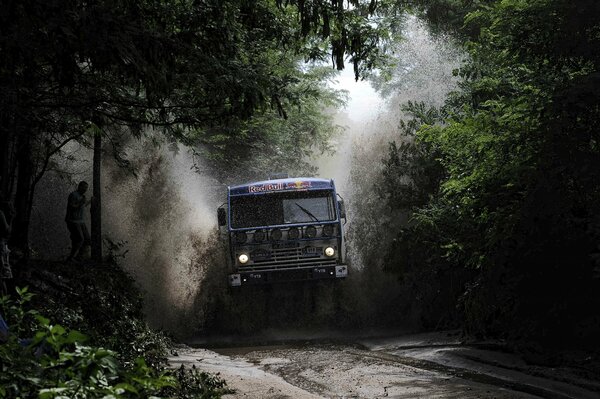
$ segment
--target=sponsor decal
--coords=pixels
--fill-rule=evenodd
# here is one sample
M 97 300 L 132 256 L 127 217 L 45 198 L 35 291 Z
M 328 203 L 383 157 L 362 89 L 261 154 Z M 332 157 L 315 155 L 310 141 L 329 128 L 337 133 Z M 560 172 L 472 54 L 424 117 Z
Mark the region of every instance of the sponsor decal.
M 282 183 L 269 183 L 258 185 L 253 185 L 248 187 L 249 193 L 258 193 L 275 191 L 290 190 L 299 190 L 306 189 L 311 187 L 311 181 L 297 181 L 295 182 L 291 182 L 286 184 Z
M 266 184 L 249 186 L 249 192 L 252 193 L 257 193 L 271 191 L 276 191 L 283 190 L 284 188 L 284 184 L 282 183 L 268 183 Z
M 286 188 L 289 189 L 303 189 L 310 188 L 311 186 L 311 182 L 309 181 L 298 181 L 294 182 L 288 183 Z

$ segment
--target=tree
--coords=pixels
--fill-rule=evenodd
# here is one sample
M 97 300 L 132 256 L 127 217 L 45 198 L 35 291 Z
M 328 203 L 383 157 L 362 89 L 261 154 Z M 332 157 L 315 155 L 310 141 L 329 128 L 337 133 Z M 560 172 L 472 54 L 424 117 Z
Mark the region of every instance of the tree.
M 290 68 L 279 68 L 277 63 L 291 55 L 321 60 L 330 45 L 337 68 L 343 67 L 344 53 L 351 56 L 357 74 L 375 65 L 381 57 L 377 45 L 382 32 L 372 26 L 369 16 L 375 9 L 355 0 L 350 7 L 340 2 L 276 2 L 264 0 L 258 2 L 205 0 L 176 2 L 152 0 L 137 2 L 99 0 L 90 2 L 49 0 L 22 3 L 10 2 L 2 5 L 0 36 L 0 75 L 1 135 L 2 197 L 15 197 L 18 204 L 17 228 L 12 244 L 28 252 L 28 224 L 35 182 L 47 168 L 50 158 L 59 154 L 62 147 L 71 140 L 82 138 L 85 128 L 98 117 L 103 119 L 103 128 L 111 126 L 140 137 L 144 127 L 151 126 L 188 145 L 198 142 L 210 143 L 210 135 L 221 134 L 233 137 L 239 134 L 237 128 L 258 113 L 274 108 L 285 118 L 287 108 L 302 103 L 302 96 L 289 90 L 301 65 Z
M 102 205 L 101 199 L 102 189 L 101 179 L 102 149 L 102 132 L 100 127 L 98 127 L 98 131 L 94 134 L 93 155 L 93 180 L 92 185 L 93 193 L 91 207 L 91 255 L 92 259 L 98 262 L 102 261 L 102 213 L 101 215 Z
M 600 155 L 598 146 L 599 90 L 599 57 L 596 51 L 599 39 L 594 33 L 600 26 L 600 6 L 593 1 L 573 2 L 558 0 L 503 0 L 465 4 L 461 11 L 465 16 L 463 25 L 452 23 L 453 28 L 477 34 L 464 36 L 470 58 L 458 72 L 462 79 L 461 90 L 449 98 L 445 109 L 448 114 L 441 124 L 423 124 L 417 134 L 417 143 L 440 163 L 444 171 L 437 193 L 414 212 L 415 229 L 412 236 L 398 236 L 400 244 L 393 251 L 408 251 L 403 258 L 410 258 L 415 248 L 408 245 L 420 241 L 440 257 L 421 261 L 426 264 L 470 269 L 473 275 L 461 299 L 466 328 L 472 332 L 538 340 L 541 344 L 555 345 L 576 340 L 583 345 L 589 345 L 600 327 L 588 309 L 598 307 L 597 298 L 591 293 L 598 289 L 598 280 L 592 277 L 597 267 L 599 231 Z M 570 328 L 557 328 L 555 320 L 569 320 Z M 421 2 L 431 12 L 434 2 Z

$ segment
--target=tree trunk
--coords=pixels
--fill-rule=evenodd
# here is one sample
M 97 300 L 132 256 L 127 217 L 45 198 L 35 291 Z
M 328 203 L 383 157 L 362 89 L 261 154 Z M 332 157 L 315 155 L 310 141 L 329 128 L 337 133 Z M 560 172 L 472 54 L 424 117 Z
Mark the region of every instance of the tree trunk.
M 4 120 L 7 118 L 0 117 L 0 139 L 0 197 L 9 201 L 14 193 L 14 186 L 16 174 L 17 162 L 17 149 L 15 135 L 10 129 L 13 128 Z
M 94 137 L 93 173 L 93 196 L 91 206 L 91 255 L 92 259 L 99 262 L 102 261 L 102 242 L 101 219 L 101 162 L 102 158 L 101 147 L 102 147 L 101 132 L 97 131 Z
M 13 222 L 13 231 L 10 245 L 22 251 L 24 257 L 27 261 L 30 253 L 29 242 L 29 230 L 31 211 L 32 208 L 34 167 L 32 157 L 31 134 L 22 134 L 19 138 L 17 154 L 18 173 L 17 180 L 17 186 L 15 200 L 15 206 L 16 216 Z

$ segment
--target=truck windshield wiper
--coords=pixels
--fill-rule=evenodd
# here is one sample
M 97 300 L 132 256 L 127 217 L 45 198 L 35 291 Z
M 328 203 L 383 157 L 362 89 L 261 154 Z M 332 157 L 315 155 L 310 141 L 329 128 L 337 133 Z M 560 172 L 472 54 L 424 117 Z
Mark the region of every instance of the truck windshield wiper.
M 319 219 L 313 215 L 310 211 L 300 205 L 301 204 L 295 203 L 301 210 L 313 219 L 315 220 L 313 221 L 319 222 Z

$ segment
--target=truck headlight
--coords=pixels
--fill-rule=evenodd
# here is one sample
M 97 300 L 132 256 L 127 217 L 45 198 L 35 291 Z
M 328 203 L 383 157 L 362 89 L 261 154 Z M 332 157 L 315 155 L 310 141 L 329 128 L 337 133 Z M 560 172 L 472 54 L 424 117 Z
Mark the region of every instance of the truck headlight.
M 244 264 L 248 262 L 249 258 L 250 257 L 246 254 L 240 254 L 238 258 L 239 263 Z
M 332 247 L 328 247 L 324 250 L 324 254 L 329 257 L 331 257 L 335 255 L 335 249 Z

